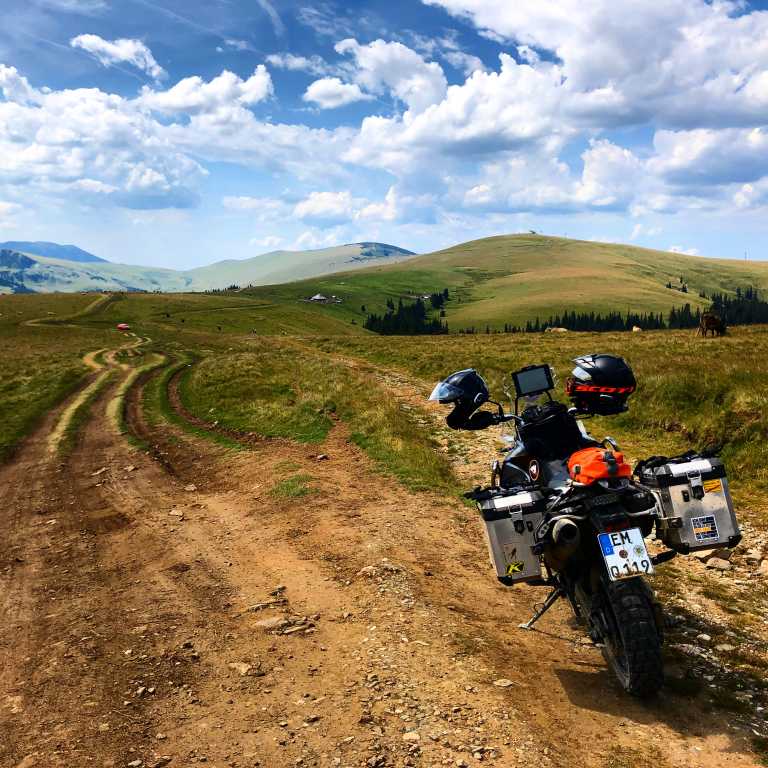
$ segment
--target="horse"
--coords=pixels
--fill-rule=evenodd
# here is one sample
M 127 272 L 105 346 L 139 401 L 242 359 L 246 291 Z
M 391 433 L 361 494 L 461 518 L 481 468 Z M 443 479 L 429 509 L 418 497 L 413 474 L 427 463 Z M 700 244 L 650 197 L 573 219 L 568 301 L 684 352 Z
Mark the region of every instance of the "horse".
M 699 327 L 696 335 L 703 335 L 705 338 L 710 331 L 713 337 L 725 335 L 726 327 L 724 320 L 717 313 L 711 312 L 706 312 L 701 317 Z

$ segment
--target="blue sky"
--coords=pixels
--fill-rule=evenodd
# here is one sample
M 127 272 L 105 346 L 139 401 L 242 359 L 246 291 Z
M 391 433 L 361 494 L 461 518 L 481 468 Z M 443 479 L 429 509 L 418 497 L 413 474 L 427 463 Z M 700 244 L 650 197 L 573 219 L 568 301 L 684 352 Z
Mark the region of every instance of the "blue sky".
M 765 3 L 691 0 L 515 0 L 438 0 L 329 2 L 258 0 L 4 0 L 0 28 L 0 239 L 44 239 L 74 243 L 112 260 L 184 268 L 283 248 L 309 248 L 363 240 L 380 240 L 423 252 L 481 236 L 534 229 L 545 233 L 621 242 L 715 256 L 767 258 L 768 152 L 768 11 Z

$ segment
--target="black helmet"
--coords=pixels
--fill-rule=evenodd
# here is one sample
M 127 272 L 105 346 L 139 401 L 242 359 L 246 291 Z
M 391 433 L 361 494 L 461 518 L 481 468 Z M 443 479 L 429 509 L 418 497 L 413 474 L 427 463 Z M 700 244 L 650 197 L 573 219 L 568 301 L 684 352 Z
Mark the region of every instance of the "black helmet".
M 472 406 L 472 410 L 478 408 L 489 400 L 489 391 L 485 382 L 475 369 L 466 369 L 454 373 L 436 385 L 428 400 L 437 401 L 443 404 L 455 403 L 464 407 Z
M 632 370 L 622 357 L 606 354 L 593 354 L 579 357 L 573 360 L 576 366 L 566 384 L 566 392 L 575 407 L 582 413 L 598 415 L 614 415 L 627 410 L 626 402 L 636 388 L 636 381 Z
M 483 428 L 489 426 L 487 420 L 472 426 L 471 416 L 474 412 L 489 400 L 489 392 L 485 382 L 475 369 L 466 369 L 452 374 L 436 385 L 428 400 L 436 400 L 443 404 L 453 404 L 454 408 L 446 419 L 447 425 L 453 429 Z M 484 412 L 476 415 L 481 417 Z

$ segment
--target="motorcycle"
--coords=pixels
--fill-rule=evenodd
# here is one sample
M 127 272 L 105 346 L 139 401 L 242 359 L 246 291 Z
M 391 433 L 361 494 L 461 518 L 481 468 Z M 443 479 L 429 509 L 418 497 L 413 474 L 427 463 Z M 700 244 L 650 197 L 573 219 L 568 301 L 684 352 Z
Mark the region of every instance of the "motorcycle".
M 548 597 L 521 629 L 530 630 L 560 598 L 566 599 L 625 691 L 641 698 L 655 695 L 663 685 L 664 613 L 646 578 L 677 555 L 720 544 L 735 546 L 740 537 L 721 461 L 691 453 L 671 459 L 657 457 L 640 463 L 633 473 L 612 437 L 599 442 L 589 436 L 582 419 L 592 415 L 611 415 L 626 410 L 626 400 L 635 388 L 634 374 L 620 357 L 592 355 L 579 358 L 567 390 L 573 404 L 571 408 L 553 399 L 554 377 L 548 365 L 529 366 L 511 374 L 515 387 L 514 412 L 507 413 L 499 402 L 491 401 L 484 381 L 473 369 L 458 372 L 437 385 L 430 399 L 455 405 L 446 422 L 454 429 L 480 429 L 511 423 L 515 427 L 503 460 L 493 461 L 490 486 L 479 486 L 464 496 L 475 501 L 482 517 L 491 563 L 500 582 L 510 587 L 520 583 L 551 587 Z M 651 556 L 644 540 L 654 532 L 669 548 Z M 497 407 L 495 411 L 476 410 L 486 402 Z M 708 482 L 711 491 L 700 495 Z

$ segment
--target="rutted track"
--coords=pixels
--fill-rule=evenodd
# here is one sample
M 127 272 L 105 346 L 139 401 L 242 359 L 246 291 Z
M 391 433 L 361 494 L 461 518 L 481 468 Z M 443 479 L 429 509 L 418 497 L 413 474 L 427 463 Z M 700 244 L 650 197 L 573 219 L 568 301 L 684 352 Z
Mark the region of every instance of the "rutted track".
M 60 415 L 48 436 L 48 449 L 52 456 L 60 449 L 61 445 L 74 418 L 80 409 L 87 407 L 88 403 L 100 392 L 117 368 L 128 371 L 130 367 L 117 361 L 117 355 L 121 352 L 137 349 L 149 340 L 138 337 L 134 340 L 112 350 L 101 349 L 87 354 L 83 357 L 83 363 L 97 373 L 70 398 L 63 408 Z M 104 353 L 104 362 L 99 362 L 99 357 Z
M 10 558 L 4 564 L 0 639 L 0 766 L 164 765 L 208 764 L 218 766 L 421 766 L 470 764 L 606 766 L 618 754 L 629 755 L 635 765 L 715 766 L 726 749 L 730 766 L 755 764 L 717 715 L 707 715 L 671 700 L 646 709 L 614 688 L 596 649 L 580 644 L 581 632 L 570 628 L 562 605 L 535 635 L 513 629 L 542 592 L 498 588 L 487 571 L 479 532 L 466 511 L 432 496 L 411 494 L 378 473 L 337 424 L 320 450 L 330 458 L 319 462 L 307 448 L 284 441 L 249 441 L 249 450 L 233 452 L 167 425 L 153 423 L 143 411 L 143 388 L 165 369 L 138 374 L 120 369 L 118 381 L 101 391 L 73 452 L 58 464 L 45 447 L 56 419 L 52 416 L 24 447 L 16 462 L 0 469 L 0 504 L 11 513 L 1 520 Z M 163 462 L 155 461 L 122 438 L 108 408 L 121 387 L 126 388 L 125 423 Z M 312 493 L 304 498 L 276 498 L 271 493 L 275 479 L 296 471 L 310 476 Z M 168 399 L 180 418 L 188 418 L 172 377 Z M 510 679 L 510 687 L 493 686 L 499 678 Z M 213 432 L 216 425 L 191 422 Z

